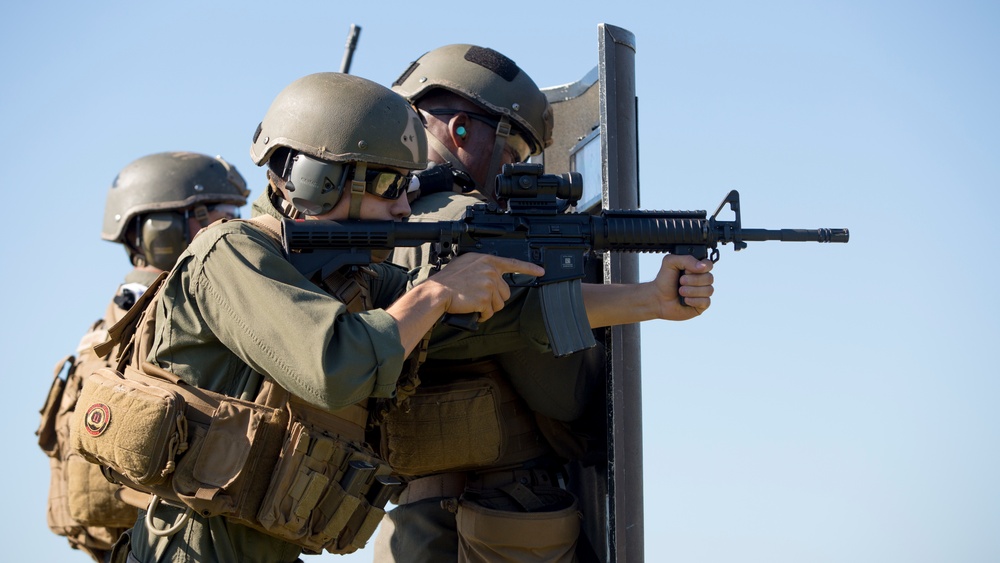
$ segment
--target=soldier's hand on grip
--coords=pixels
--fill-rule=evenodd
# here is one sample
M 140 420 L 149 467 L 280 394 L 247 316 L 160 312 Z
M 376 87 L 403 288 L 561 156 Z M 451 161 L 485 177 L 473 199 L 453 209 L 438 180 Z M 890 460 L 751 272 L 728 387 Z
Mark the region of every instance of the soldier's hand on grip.
M 711 297 L 714 292 L 712 271 L 713 263 L 709 260 L 698 260 L 688 255 L 668 255 L 663 256 L 660 269 L 653 285 L 657 292 L 660 305 L 659 318 L 669 320 L 687 320 L 699 315 L 711 305 Z
M 428 282 L 438 283 L 447 290 L 449 299 L 446 312 L 451 314 L 480 313 L 479 321 L 485 321 L 502 308 L 505 302 L 510 296 L 510 288 L 503 276 L 509 273 L 520 273 L 538 277 L 544 275 L 544 269 L 534 264 L 510 258 L 474 253 L 465 253 L 450 261 L 447 266 L 432 276 Z

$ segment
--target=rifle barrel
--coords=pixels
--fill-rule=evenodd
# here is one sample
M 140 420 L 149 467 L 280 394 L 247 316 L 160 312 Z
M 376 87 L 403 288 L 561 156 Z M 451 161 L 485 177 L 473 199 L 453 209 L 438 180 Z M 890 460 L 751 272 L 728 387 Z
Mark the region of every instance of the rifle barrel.
M 847 243 L 849 239 L 849 231 L 845 228 L 822 228 L 818 229 L 742 229 L 742 241 L 771 241 L 796 242 Z

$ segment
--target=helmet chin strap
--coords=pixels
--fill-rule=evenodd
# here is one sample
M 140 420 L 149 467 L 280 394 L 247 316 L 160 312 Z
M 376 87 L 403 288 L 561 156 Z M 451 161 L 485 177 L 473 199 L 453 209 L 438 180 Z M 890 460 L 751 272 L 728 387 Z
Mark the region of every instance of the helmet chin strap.
M 302 218 L 303 214 L 296 209 L 288 199 L 287 192 L 279 187 L 276 175 L 271 172 L 271 169 L 266 172 L 269 182 L 269 187 L 268 191 L 271 203 L 281 214 L 293 220 Z
M 511 131 L 511 126 L 507 115 L 505 114 L 500 116 L 495 133 L 495 140 L 492 154 L 489 166 L 487 170 L 487 181 L 496 175 L 500 167 L 501 161 L 506 144 Z M 488 192 L 482 192 L 489 195 L 491 200 L 493 199 L 492 195 L 495 187 L 491 185 Z M 480 191 L 482 191 L 485 187 L 480 187 Z
M 349 219 L 356 220 L 360 219 L 361 204 L 366 190 L 366 184 L 365 180 L 367 168 L 367 163 L 363 162 L 355 162 L 355 172 L 354 177 L 351 183 L 350 199 Z
M 200 204 L 191 209 L 191 213 L 196 219 L 199 223 L 202 229 L 203 228 L 207 227 L 210 223 L 208 210 L 206 205 Z M 187 218 L 187 211 L 185 215 Z

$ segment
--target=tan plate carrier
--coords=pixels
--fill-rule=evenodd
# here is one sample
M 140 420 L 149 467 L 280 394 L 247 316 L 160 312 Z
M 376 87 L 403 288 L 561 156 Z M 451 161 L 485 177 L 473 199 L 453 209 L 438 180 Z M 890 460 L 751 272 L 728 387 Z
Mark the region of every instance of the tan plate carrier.
M 123 341 L 116 369 L 102 368 L 86 379 L 71 426 L 71 446 L 86 459 L 103 467 L 107 477 L 129 489 L 150 495 L 146 522 L 151 534 L 167 535 L 182 527 L 187 515 L 193 512 L 205 517 L 220 516 L 297 545 L 310 552 L 350 553 L 364 546 L 385 513 L 382 507 L 369 504 L 381 478 L 392 471 L 363 440 L 367 411 L 361 403 L 332 413 L 301 402 L 266 376 L 254 401 L 243 400 L 189 385 L 175 375 L 144 361 L 151 348 L 158 290 L 167 274 L 163 274 L 109 333 L 108 347 Z M 187 508 L 186 516 L 169 529 L 156 528 L 151 518 L 160 501 Z

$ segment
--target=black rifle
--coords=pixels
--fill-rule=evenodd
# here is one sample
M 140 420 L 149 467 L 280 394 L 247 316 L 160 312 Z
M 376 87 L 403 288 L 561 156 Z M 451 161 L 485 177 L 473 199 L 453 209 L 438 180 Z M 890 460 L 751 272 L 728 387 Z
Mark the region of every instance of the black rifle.
M 544 276 L 519 284 L 539 287 L 546 328 L 555 356 L 563 356 L 595 345 L 583 304 L 581 281 L 586 274 L 585 260 L 592 252 L 665 252 L 718 261 L 718 245 L 731 243 L 736 251 L 746 248 L 746 241 L 849 242 L 848 229 L 748 229 L 742 228 L 738 192 L 733 189 L 710 218 L 705 211 L 604 210 L 598 215 L 564 211 L 567 202 L 574 203 L 582 196 L 582 177 L 578 174 L 542 174 L 541 164 L 505 165 L 496 180 L 495 196 L 507 210 L 493 203 L 470 206 L 463 220 L 438 222 L 382 221 L 283 221 L 284 247 L 294 265 L 309 278 L 318 273 L 322 278 L 344 266 L 365 266 L 371 263 L 371 251 L 438 243 L 453 255 L 469 252 L 491 254 L 534 263 L 545 268 Z M 478 315 L 453 315 L 444 319 L 450 324 L 475 331 Z M 736 215 L 732 221 L 718 220 L 718 215 L 727 205 Z

